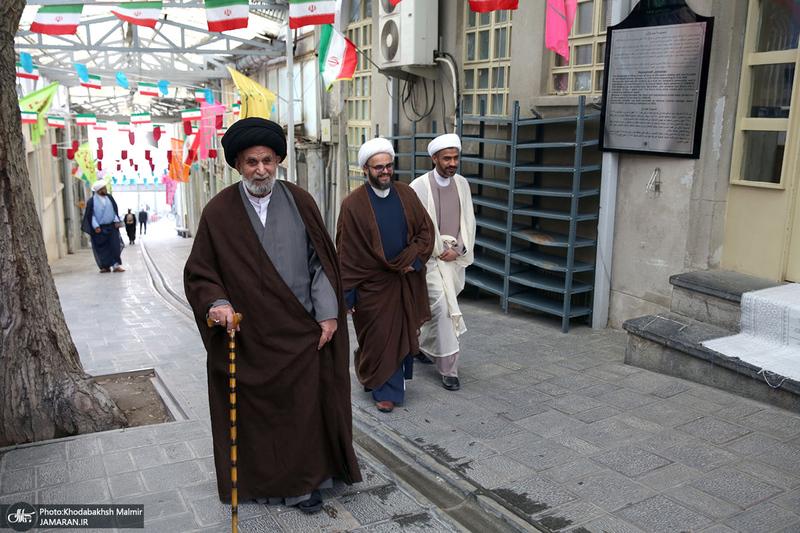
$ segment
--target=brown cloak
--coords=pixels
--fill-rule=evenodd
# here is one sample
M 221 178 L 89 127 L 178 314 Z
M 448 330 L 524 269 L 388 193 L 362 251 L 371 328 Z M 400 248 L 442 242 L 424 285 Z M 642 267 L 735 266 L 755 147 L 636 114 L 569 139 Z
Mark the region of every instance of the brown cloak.
M 402 203 L 407 222 L 407 248 L 391 261 L 387 261 L 384 255 L 378 226 L 365 184 L 352 192 L 343 201 L 338 221 L 336 241 L 340 259 L 344 290 L 357 289 L 360 300 L 355 306 L 353 320 L 358 340 L 358 348 L 355 353 L 355 369 L 359 381 L 368 388 L 378 388 L 388 380 L 409 353 L 418 353 L 418 336 L 421 325 L 431 319 L 424 268 L 417 272 L 404 273 L 405 268 L 413 264 L 417 257 L 424 265 L 431 255 L 433 247 L 432 221 L 414 191 L 406 184 L 394 181 L 393 185 Z
M 228 299 L 236 312 L 243 313 L 241 331 L 236 334 L 238 461 L 238 497 L 242 499 L 269 497 L 294 497 L 310 493 L 329 477 L 339 476 L 348 483 L 362 481 L 352 444 L 352 424 L 350 399 L 349 344 L 345 305 L 336 253 L 313 198 L 297 186 L 284 182 L 294 199 L 311 241 L 339 300 L 338 328 L 331 341 L 317 351 L 321 328 L 313 316 L 305 309 L 280 276 L 261 245 L 246 212 L 237 184 L 224 189 L 207 204 L 202 215 L 193 247 L 184 272 L 185 289 L 207 351 L 208 384 L 216 471 L 220 499 L 231 500 L 228 337 L 223 327 L 209 328 L 206 323 L 207 307 L 217 299 Z

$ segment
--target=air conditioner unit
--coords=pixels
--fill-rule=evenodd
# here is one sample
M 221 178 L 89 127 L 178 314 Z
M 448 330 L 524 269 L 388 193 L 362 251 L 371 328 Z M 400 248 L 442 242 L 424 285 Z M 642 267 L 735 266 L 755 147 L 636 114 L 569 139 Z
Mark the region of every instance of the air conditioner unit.
M 437 47 L 438 37 L 438 0 L 403 0 L 395 6 L 388 0 L 379 0 L 379 44 L 377 52 L 373 49 L 373 55 L 380 69 L 402 69 L 406 67 L 431 66 L 435 65 L 433 54 Z

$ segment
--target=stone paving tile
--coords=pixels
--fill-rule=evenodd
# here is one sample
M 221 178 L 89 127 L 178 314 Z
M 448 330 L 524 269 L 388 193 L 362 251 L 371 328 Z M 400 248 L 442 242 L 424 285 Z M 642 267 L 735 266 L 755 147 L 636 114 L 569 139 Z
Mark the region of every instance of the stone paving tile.
M 655 492 L 645 486 L 630 479 L 618 473 L 609 470 L 605 470 L 577 480 L 572 480 L 563 484 L 568 490 L 589 500 L 608 511 L 612 511 L 655 495 Z
M 793 526 L 800 531 L 800 516 L 797 515 L 770 503 L 767 503 L 756 508 L 750 509 L 726 521 L 726 524 L 737 531 L 752 531 L 767 532 L 786 529 Z
M 785 490 L 791 490 L 800 487 L 800 478 L 785 471 L 768 464 L 751 459 L 733 464 L 732 467 L 744 473 L 748 474 L 769 484 L 777 486 Z
M 496 489 L 493 492 L 527 515 L 533 516 L 542 512 L 577 500 L 577 496 L 542 476 L 534 475 Z
M 694 487 L 739 507 L 745 509 L 784 492 L 778 487 L 765 483 L 738 471 L 730 469 L 718 469 L 690 483 Z
M 567 533 L 644 533 L 648 533 L 637 528 L 631 524 L 618 518 L 611 516 L 606 516 L 592 521 L 576 528 L 567 530 Z
M 739 459 L 740 457 L 719 447 L 699 441 L 687 441 L 667 448 L 660 452 L 664 456 L 677 462 L 680 462 L 694 468 L 708 472 L 725 465 L 730 464 Z
M 697 420 L 678 426 L 677 429 L 684 431 L 707 441 L 717 444 L 723 444 L 746 435 L 752 431 L 736 425 L 711 417 L 704 417 Z
M 578 501 L 572 503 L 564 504 L 553 510 L 549 510 L 532 517 L 539 524 L 554 532 L 559 531 L 563 531 L 575 525 L 585 523 L 605 515 L 604 511 L 598 507 L 588 502 L 582 501 Z
M 754 457 L 756 459 L 791 473 L 796 476 L 800 476 L 800 445 L 786 443 L 782 443 L 768 449 Z
M 619 448 L 601 453 L 591 459 L 614 470 L 628 477 L 638 477 L 657 469 L 671 464 L 671 461 L 655 454 L 638 448 L 634 446 L 626 446 L 628 447 Z
M 699 529 L 712 524 L 712 519 L 664 497 L 659 495 L 637 503 L 616 512 L 615 514 L 650 533 L 674 533 L 680 531 L 690 531 Z

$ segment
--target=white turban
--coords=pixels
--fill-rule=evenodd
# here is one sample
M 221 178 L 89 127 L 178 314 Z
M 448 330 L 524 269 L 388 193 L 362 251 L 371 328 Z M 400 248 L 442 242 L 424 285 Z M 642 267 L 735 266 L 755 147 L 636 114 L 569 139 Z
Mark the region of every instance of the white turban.
M 461 142 L 459 136 L 453 133 L 451 134 L 443 134 L 433 139 L 428 146 L 428 153 L 432 156 L 442 150 L 449 148 L 457 148 L 461 153 Z
M 107 186 L 106 182 L 102 179 L 99 179 L 95 181 L 95 182 L 92 186 L 92 192 L 96 192 L 103 188 Z
M 374 138 L 364 143 L 359 150 L 358 157 L 359 166 L 362 167 L 367 164 L 368 160 L 374 155 L 382 153 L 389 153 L 393 161 L 395 157 L 395 152 L 391 143 L 388 139 L 381 137 L 377 138 Z

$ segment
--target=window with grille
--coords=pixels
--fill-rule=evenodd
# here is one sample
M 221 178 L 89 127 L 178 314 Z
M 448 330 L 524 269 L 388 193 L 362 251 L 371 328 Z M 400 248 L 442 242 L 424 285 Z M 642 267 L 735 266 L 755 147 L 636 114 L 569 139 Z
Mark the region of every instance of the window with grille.
M 549 83 L 549 94 L 602 94 L 603 72 L 606 49 L 606 30 L 609 20 L 608 0 L 578 0 L 576 15 L 569 39 L 570 53 L 569 61 L 552 51 L 551 72 Z
M 358 165 L 357 150 L 365 140 L 372 138 L 371 117 L 371 99 L 372 89 L 371 62 L 367 59 L 372 57 L 372 2 L 369 0 L 351 1 L 350 7 L 349 22 L 347 29 L 347 36 L 356 46 L 359 50 L 357 67 L 352 80 L 348 82 L 346 102 L 347 116 L 347 131 L 348 159 L 349 175 L 363 177 L 363 172 Z M 350 184 L 351 188 L 359 184 Z
M 470 10 L 468 3 L 464 2 L 466 18 L 464 41 L 462 96 L 464 104 L 462 112 L 468 116 L 479 116 L 483 114 L 491 116 L 504 116 L 508 114 L 508 102 L 510 71 L 510 55 L 512 11 L 508 10 L 495 11 L 490 13 L 475 13 Z
M 786 150 L 787 146 L 798 146 L 797 136 L 800 131 L 800 121 L 791 108 L 797 106 L 798 95 L 792 91 L 800 58 L 798 51 L 798 39 L 800 35 L 800 10 L 797 3 L 780 0 L 750 0 L 738 105 L 731 174 L 732 183 L 768 187 L 784 187 L 791 163 L 791 154 L 797 150 Z

